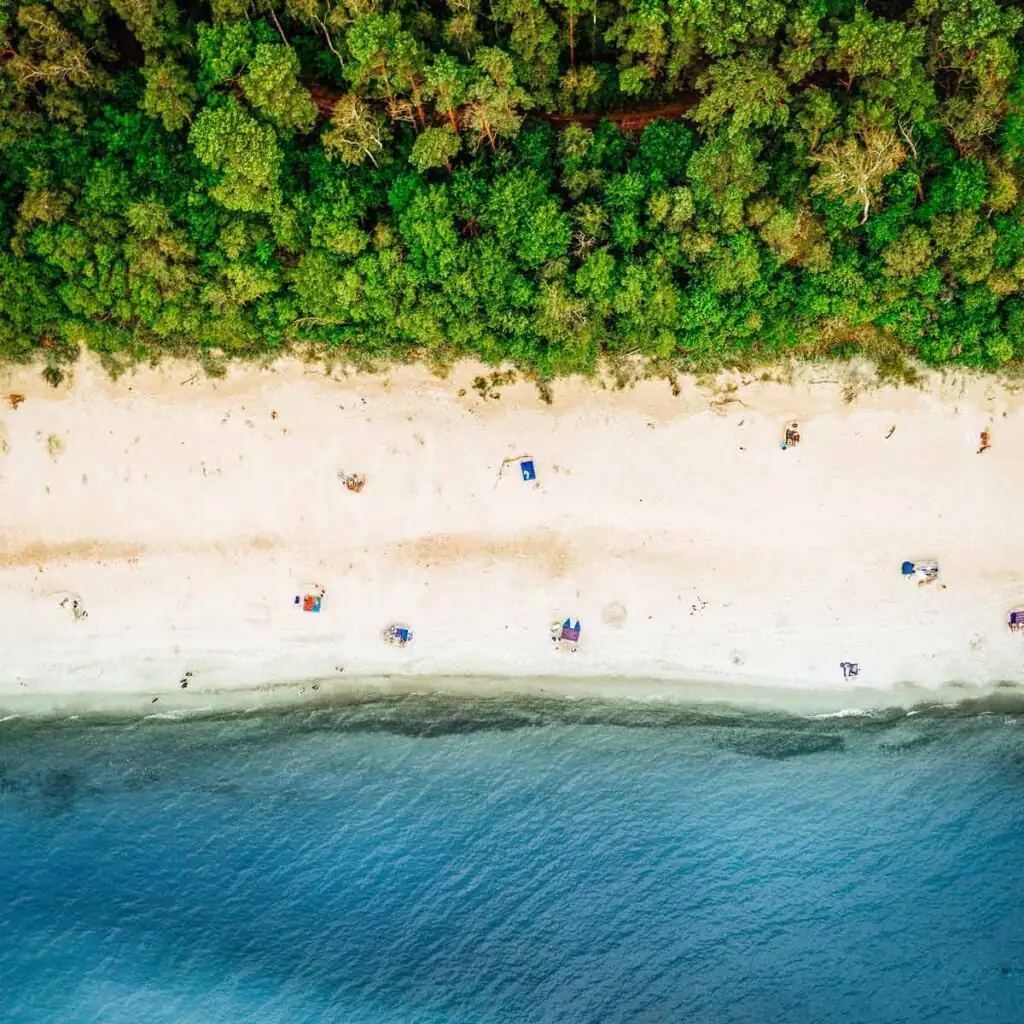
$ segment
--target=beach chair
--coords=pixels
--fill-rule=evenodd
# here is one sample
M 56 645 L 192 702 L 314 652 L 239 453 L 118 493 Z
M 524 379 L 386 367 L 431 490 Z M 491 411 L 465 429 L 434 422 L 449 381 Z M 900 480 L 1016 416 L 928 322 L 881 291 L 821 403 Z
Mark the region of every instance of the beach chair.
M 303 612 L 314 613 L 320 613 L 322 606 L 322 601 L 325 596 L 325 589 L 315 584 L 302 586 L 300 594 L 294 597 L 294 605 L 300 606 Z
M 409 627 L 397 624 L 391 624 L 385 630 L 383 634 L 383 640 L 390 645 L 402 647 L 406 646 L 412 642 L 414 637 L 414 633 Z

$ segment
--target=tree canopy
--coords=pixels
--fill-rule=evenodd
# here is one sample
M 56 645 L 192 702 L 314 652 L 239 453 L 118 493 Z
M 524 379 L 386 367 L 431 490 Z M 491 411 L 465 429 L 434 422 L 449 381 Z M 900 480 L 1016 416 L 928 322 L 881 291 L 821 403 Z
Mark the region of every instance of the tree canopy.
M 791 355 L 917 359 L 989 369 L 1024 360 L 1024 9 L 1007 0 L 295 0 L 6 0 L 0 7 L 0 357 L 25 361 L 43 353 L 52 371 L 86 347 L 111 358 L 154 358 L 163 352 L 255 356 L 304 345 L 354 360 L 510 361 L 542 378 L 592 370 L 603 355 L 636 355 L 677 367 L 708 369 Z

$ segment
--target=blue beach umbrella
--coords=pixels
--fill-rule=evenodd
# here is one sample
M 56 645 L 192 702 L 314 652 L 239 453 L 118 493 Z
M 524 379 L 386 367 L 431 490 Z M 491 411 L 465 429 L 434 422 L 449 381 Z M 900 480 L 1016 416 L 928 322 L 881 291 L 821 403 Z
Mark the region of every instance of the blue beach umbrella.
M 914 572 L 914 563 L 910 561 L 904 561 L 902 564 L 902 575 L 912 575 Z

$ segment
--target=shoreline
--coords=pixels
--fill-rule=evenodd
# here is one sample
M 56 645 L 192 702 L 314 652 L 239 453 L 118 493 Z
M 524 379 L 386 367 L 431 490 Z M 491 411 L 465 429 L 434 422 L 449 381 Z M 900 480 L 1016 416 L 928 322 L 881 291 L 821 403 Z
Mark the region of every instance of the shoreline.
M 1012 528 L 1024 503 L 1024 478 L 1014 463 L 1024 444 L 1024 396 L 990 379 L 933 375 L 922 388 L 866 387 L 859 366 L 798 366 L 790 382 L 732 373 L 710 383 L 647 381 L 621 392 L 580 381 L 559 382 L 550 407 L 523 381 L 484 399 L 473 387 L 483 368 L 462 364 L 445 380 L 408 366 L 374 377 L 334 375 L 291 361 L 269 369 L 233 367 L 225 380 L 203 379 L 173 362 L 111 383 L 93 359 L 83 362 L 70 385 L 53 390 L 28 369 L 0 373 L 0 392 L 25 394 L 18 409 L 0 406 L 0 622 L 4 622 L 0 708 L 93 706 L 158 697 L 160 707 L 249 699 L 264 690 L 301 703 L 300 680 L 336 681 L 339 693 L 370 678 L 407 690 L 450 680 L 488 680 L 504 694 L 535 693 L 534 680 L 558 679 L 558 688 L 681 701 L 721 692 L 745 703 L 792 699 L 829 713 L 886 701 L 909 705 L 943 696 L 956 700 L 1024 685 L 1024 638 L 1005 629 L 1006 609 L 1024 602 L 1024 540 Z M 940 558 L 940 584 L 917 588 L 899 575 L 904 558 Z M 565 617 L 583 622 L 579 651 L 552 651 L 548 628 Z M 417 636 L 409 649 L 389 649 L 379 638 L 388 622 L 409 623 Z M 292 601 L 315 581 L 327 590 L 320 614 L 303 614 Z M 76 595 L 90 614 L 79 622 L 58 606 L 60 595 Z M 800 447 L 780 451 L 784 424 L 799 421 Z M 537 481 L 521 480 L 515 460 L 525 453 L 535 462 Z M 365 490 L 346 491 L 340 473 L 366 473 Z M 857 679 L 843 679 L 841 661 L 859 664 Z M 991 450 L 976 452 L 982 430 L 991 432 Z
M 878 721 L 897 721 L 917 716 L 972 717 L 991 715 L 1024 715 L 1024 686 L 999 682 L 987 687 L 969 687 L 953 683 L 934 690 L 902 685 L 885 691 L 863 687 L 846 690 L 777 688 L 761 685 L 621 678 L 615 679 L 559 677 L 526 678 L 393 676 L 352 678 L 308 678 L 251 686 L 173 694 L 129 691 L 0 696 L 0 723 L 183 721 L 281 713 L 322 713 L 377 706 L 397 708 L 411 701 L 415 706 L 451 710 L 594 708 L 658 714 L 688 713 L 727 718 L 762 715 L 807 721 L 851 718 Z

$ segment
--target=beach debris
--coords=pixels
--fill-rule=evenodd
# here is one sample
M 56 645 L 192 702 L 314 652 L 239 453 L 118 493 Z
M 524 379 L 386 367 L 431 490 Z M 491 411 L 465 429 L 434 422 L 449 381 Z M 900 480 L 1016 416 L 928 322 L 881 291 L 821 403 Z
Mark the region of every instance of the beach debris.
M 939 564 L 937 560 L 929 559 L 930 560 L 903 561 L 901 570 L 904 577 L 910 579 L 916 579 L 919 586 L 935 582 L 939 576 Z
M 574 622 L 567 617 L 563 622 L 556 621 L 551 624 L 551 638 L 557 648 L 576 652 L 580 639 L 581 627 L 579 619 Z
M 59 606 L 62 609 L 70 613 L 73 620 L 77 622 L 88 618 L 88 613 L 81 599 L 77 594 L 63 592 L 57 595 Z
M 783 441 L 780 446 L 783 451 L 797 446 L 801 441 L 798 422 L 792 421 L 785 428 Z
M 505 458 L 500 465 L 496 479 L 495 488 L 502 477 L 507 468 L 513 464 L 517 465 L 523 481 L 538 486 L 535 463 L 532 455 L 527 453 Z
M 859 664 L 847 661 L 840 662 L 840 666 L 844 679 L 859 676 Z
M 718 415 L 723 417 L 728 414 L 730 405 L 737 404 L 742 407 L 746 407 L 744 401 L 738 396 L 739 384 L 734 380 L 713 387 L 712 393 L 709 403 L 709 408 Z M 750 381 L 743 381 L 745 386 Z
M 991 447 L 991 438 L 989 430 L 983 430 L 980 435 L 980 446 L 977 451 L 977 454 L 980 454 Z
M 383 631 L 382 638 L 384 642 L 392 646 L 404 647 L 412 643 L 414 636 L 412 629 L 404 625 L 393 623 Z
M 305 584 L 301 589 L 301 593 L 294 596 L 293 605 L 301 607 L 302 612 L 316 613 L 320 612 L 326 592 L 324 588 L 317 584 Z
M 1024 632 L 1024 608 L 1019 608 L 1010 610 L 1007 615 L 1007 623 L 1008 629 L 1012 632 Z
M 342 481 L 347 489 L 354 493 L 360 493 L 365 486 L 366 482 L 366 478 L 365 474 L 357 473 L 346 473 L 342 470 L 338 470 L 338 479 Z
M 896 425 L 892 425 L 885 437 L 886 440 L 892 437 L 896 429 Z
M 16 410 L 20 404 L 22 404 L 25 400 L 25 395 L 18 393 L 10 393 L 7 398 L 8 405 L 12 410 Z

